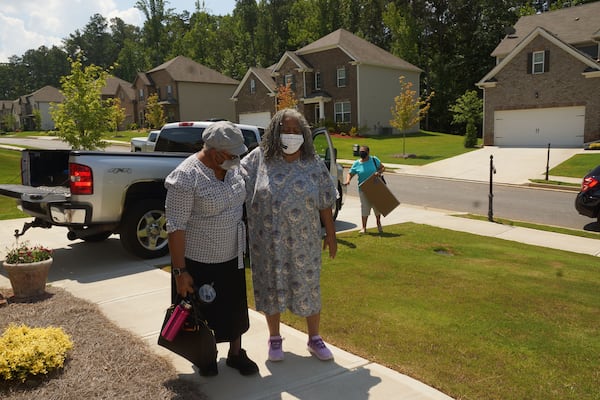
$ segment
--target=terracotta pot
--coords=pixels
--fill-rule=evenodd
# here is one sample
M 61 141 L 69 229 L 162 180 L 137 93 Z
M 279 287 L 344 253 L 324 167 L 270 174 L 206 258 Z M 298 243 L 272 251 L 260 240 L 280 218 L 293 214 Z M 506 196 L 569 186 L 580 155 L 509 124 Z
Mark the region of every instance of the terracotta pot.
M 15 298 L 24 298 L 38 296 L 44 294 L 49 270 L 54 260 L 51 258 L 47 260 L 31 263 L 11 264 L 4 262 L 3 267 L 7 272 Z

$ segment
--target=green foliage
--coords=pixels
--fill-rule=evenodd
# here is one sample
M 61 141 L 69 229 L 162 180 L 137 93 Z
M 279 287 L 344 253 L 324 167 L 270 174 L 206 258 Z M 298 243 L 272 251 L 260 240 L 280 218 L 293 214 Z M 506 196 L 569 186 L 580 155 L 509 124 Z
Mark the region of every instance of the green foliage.
M 18 381 L 23 382 L 32 375 L 45 375 L 55 369 L 63 367 L 68 351 L 74 347 L 70 338 L 62 328 L 53 327 L 41 328 L 33 328 L 23 325 L 10 324 L 0 338 L 0 377 L 6 381 Z
M 41 113 L 39 109 L 34 109 L 33 112 L 34 130 L 41 130 L 42 126 L 42 118 Z
M 477 91 L 473 90 L 467 91 L 457 99 L 455 103 L 449 107 L 449 111 L 453 113 L 453 124 L 466 124 L 466 131 L 464 143 L 465 147 L 474 147 L 477 143 L 477 125 L 481 124 L 483 116 L 483 100 L 479 98 Z
M 16 245 L 15 247 L 6 250 L 5 262 L 12 264 L 21 264 L 37 262 L 47 260 L 52 257 L 52 250 L 40 245 L 30 246 L 27 242 Z
M 477 128 L 474 123 L 470 122 L 468 122 L 466 128 L 466 132 L 464 140 L 464 146 L 467 148 L 472 148 L 476 146 L 477 144 Z
M 148 97 L 146 107 L 146 111 L 145 118 L 150 128 L 155 129 L 159 129 L 166 123 L 166 119 L 163 108 L 158 102 L 158 95 L 155 93 Z
M 51 108 L 51 114 L 54 121 L 58 136 L 68 143 L 75 149 L 91 149 L 102 148 L 107 145 L 102 141 L 102 132 L 111 131 L 114 111 L 111 100 L 102 100 L 101 95 L 101 89 L 105 86 L 108 72 L 97 66 L 93 65 L 83 67 L 81 52 L 75 60 L 71 60 L 71 74 L 63 77 L 61 81 L 62 87 L 61 92 L 65 99 L 62 103 L 54 104 Z
M 111 120 L 112 127 L 114 131 L 118 131 L 120 126 L 125 118 L 125 109 L 121 105 L 120 99 L 116 98 L 112 98 L 111 100 L 113 109 L 112 111 Z
M 15 130 L 16 120 L 16 119 L 13 113 L 5 114 L 2 118 L 2 124 L 4 128 L 8 131 L 12 131 L 11 132 Z

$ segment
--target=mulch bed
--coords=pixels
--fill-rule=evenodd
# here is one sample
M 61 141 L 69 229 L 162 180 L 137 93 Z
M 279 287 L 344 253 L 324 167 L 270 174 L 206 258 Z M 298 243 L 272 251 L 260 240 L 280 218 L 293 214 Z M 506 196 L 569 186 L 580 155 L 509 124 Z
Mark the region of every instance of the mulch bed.
M 46 295 L 24 301 L 18 301 L 13 297 L 10 289 L 0 289 L 0 303 L 3 297 L 8 302 L 0 307 L 0 333 L 4 332 L 9 323 L 24 324 L 33 327 L 45 327 L 52 326 L 61 327 L 69 335 L 74 344 L 63 369 L 41 377 L 33 377 L 24 383 L 0 380 L 0 399 L 8 400 L 51 399 L 55 400 L 82 399 L 206 399 L 205 395 L 199 391 L 199 386 L 188 380 L 179 379 L 176 371 L 169 361 L 154 353 L 146 343 L 128 331 L 120 328 L 107 319 L 96 305 L 73 296 L 65 290 L 48 286 Z

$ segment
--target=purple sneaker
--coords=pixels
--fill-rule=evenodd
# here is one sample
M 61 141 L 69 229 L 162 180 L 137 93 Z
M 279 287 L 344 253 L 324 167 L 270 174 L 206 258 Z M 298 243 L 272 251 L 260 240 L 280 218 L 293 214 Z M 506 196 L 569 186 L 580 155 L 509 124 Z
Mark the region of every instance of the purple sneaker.
M 283 338 L 280 336 L 271 336 L 268 342 L 269 346 L 268 359 L 269 361 L 273 361 L 275 362 L 284 360 L 284 353 L 282 348 L 282 344 Z
M 331 360 L 333 359 L 333 355 L 331 351 L 327 347 L 320 336 L 318 335 L 310 338 L 309 342 L 307 344 L 309 352 L 313 354 L 322 361 Z

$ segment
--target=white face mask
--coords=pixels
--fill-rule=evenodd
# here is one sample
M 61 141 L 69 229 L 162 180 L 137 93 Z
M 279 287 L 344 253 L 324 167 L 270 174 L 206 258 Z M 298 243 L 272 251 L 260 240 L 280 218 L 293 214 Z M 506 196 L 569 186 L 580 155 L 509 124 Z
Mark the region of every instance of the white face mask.
M 225 170 L 229 170 L 238 167 L 240 164 L 240 159 L 238 158 L 231 160 L 226 160 L 218 166 L 221 168 Z
M 292 154 L 297 152 L 300 148 L 304 142 L 304 137 L 300 134 L 281 134 L 281 140 L 284 154 Z

